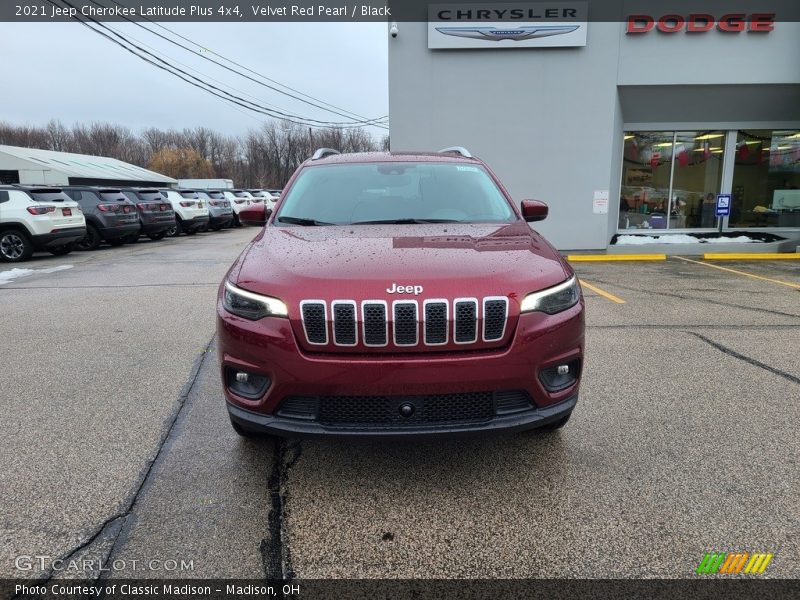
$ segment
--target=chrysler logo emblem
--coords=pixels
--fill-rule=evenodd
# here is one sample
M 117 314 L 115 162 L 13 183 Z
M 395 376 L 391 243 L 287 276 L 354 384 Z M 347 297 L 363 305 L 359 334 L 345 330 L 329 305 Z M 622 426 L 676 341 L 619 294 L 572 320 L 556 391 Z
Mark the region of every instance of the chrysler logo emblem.
M 577 30 L 581 26 L 529 26 L 505 29 L 494 27 L 436 27 L 436 30 L 445 35 L 493 41 L 509 40 L 518 41 L 564 34 Z

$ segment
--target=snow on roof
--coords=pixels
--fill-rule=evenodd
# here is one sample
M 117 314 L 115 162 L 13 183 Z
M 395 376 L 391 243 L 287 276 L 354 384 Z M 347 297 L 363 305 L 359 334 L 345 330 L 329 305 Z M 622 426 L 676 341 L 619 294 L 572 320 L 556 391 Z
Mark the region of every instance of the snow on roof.
M 117 180 L 131 180 L 152 181 L 177 184 L 177 180 L 156 172 L 112 158 L 12 146 L 0 145 L 0 168 L 2 168 L 2 155 L 5 154 L 21 160 L 29 161 L 36 165 L 44 165 L 69 177 Z

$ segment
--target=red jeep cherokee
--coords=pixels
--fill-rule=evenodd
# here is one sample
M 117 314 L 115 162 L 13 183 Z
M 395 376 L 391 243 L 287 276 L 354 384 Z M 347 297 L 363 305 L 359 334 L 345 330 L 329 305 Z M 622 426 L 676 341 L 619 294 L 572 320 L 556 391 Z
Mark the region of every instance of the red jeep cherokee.
M 460 147 L 433 153 L 389 153 L 343 154 L 324 148 L 300 166 L 287 185 L 273 215 L 262 203 L 241 211 L 241 221 L 266 225 L 228 271 L 218 294 L 218 344 L 224 390 L 233 427 L 239 434 L 423 435 L 562 427 L 577 403 L 584 342 L 584 305 L 580 287 L 571 267 L 527 222 L 545 219 L 548 206 L 535 200 L 522 201 L 519 211 L 491 169 Z

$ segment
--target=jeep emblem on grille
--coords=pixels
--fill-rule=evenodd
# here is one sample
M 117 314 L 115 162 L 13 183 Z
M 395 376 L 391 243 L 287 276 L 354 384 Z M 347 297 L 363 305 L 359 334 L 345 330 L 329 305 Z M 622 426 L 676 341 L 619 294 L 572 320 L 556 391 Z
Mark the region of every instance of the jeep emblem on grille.
M 390 294 L 412 294 L 417 295 L 421 294 L 423 290 L 423 286 L 419 285 L 405 285 L 407 286 L 398 285 L 393 282 L 392 286 L 385 291 Z

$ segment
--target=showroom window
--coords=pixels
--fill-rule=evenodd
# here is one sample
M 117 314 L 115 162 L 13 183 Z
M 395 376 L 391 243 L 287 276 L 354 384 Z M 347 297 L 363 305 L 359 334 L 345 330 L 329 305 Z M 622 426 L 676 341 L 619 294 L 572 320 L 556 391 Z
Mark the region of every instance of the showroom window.
M 800 131 L 796 130 L 738 130 L 732 184 L 732 208 L 729 227 L 800 227 Z
M 667 229 L 714 228 L 717 222 L 714 216 L 715 196 L 720 192 L 724 159 L 725 131 L 625 132 L 624 137 L 624 150 L 618 227 L 622 229 Z

